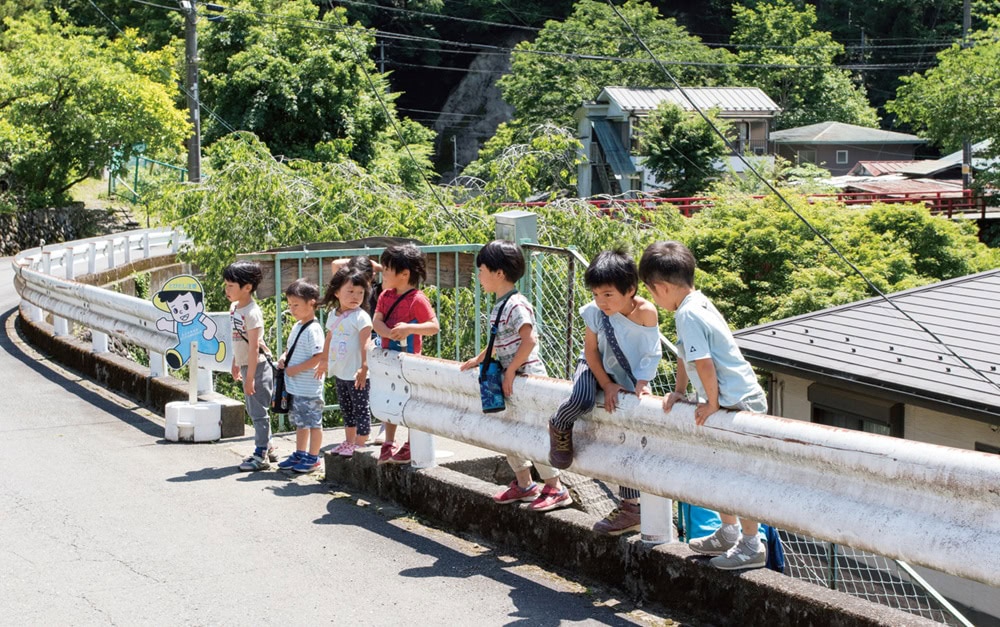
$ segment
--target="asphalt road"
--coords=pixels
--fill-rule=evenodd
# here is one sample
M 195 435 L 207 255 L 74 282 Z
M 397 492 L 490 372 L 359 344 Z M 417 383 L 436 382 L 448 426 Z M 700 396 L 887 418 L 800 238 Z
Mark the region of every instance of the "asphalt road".
M 664 614 L 650 615 L 609 593 L 566 578 L 516 556 L 425 526 L 391 505 L 320 482 L 319 476 L 289 477 L 277 472 L 238 474 L 234 467 L 253 445 L 250 438 L 213 444 L 180 444 L 163 441 L 162 419 L 44 359 L 12 333 L 17 303 L 9 259 L 0 259 L 0 506 L 0 625 L 231 625 L 264 624 L 466 625 L 655 624 L 664 622 Z

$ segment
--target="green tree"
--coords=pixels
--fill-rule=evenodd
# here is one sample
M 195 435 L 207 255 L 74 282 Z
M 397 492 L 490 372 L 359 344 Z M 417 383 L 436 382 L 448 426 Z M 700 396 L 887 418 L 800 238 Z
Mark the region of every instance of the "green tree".
M 145 144 L 147 155 L 176 154 L 189 130 L 184 112 L 175 107 L 173 97 L 175 76 L 170 51 L 147 53 L 137 51 L 142 43 L 132 31 L 114 42 L 79 32 L 78 28 L 51 21 L 46 13 L 26 14 L 21 21 L 8 21 L 8 29 L 0 35 L 0 46 L 5 51 L 0 57 L 0 163 L 11 179 L 13 191 L 29 204 L 44 204 L 61 201 L 69 188 L 109 164 L 126 162 L 135 144 Z
M 790 0 L 765 0 L 752 7 L 733 4 L 735 24 L 731 42 L 740 48 L 737 55 L 740 65 L 738 75 L 743 84 L 758 86 L 783 109 L 776 119 L 777 128 L 787 128 L 828 121 L 835 121 L 872 127 L 878 127 L 878 115 L 868 102 L 864 88 L 846 71 L 833 66 L 835 60 L 844 54 L 844 46 L 834 41 L 830 33 L 816 30 L 816 8 L 807 4 L 800 9 Z
M 705 190 L 710 182 L 717 177 L 716 163 L 728 154 L 728 149 L 723 141 L 699 114 L 685 111 L 673 103 L 664 102 L 640 123 L 640 132 L 642 151 L 646 158 L 644 163 L 669 190 L 671 195 L 690 196 Z M 715 111 L 710 111 L 706 113 L 715 126 L 725 130 L 726 124 L 718 119 Z
M 320 23 L 308 23 L 318 17 L 318 8 L 307 0 L 243 0 L 226 13 L 226 21 L 208 25 L 202 38 L 203 78 L 202 96 L 220 118 L 233 127 L 255 133 L 277 154 L 290 158 L 317 158 L 317 146 L 326 160 L 342 155 L 366 167 L 377 155 L 376 144 L 391 125 L 378 97 L 385 101 L 391 117 L 396 118 L 392 102 L 396 96 L 388 93 L 386 77 L 378 73 L 369 56 L 374 43 L 373 32 L 347 25 L 342 9 L 327 11 Z M 203 129 L 207 145 L 231 131 L 216 118 L 206 116 Z M 261 12 L 272 16 L 262 19 Z
M 504 99 L 515 108 L 515 118 L 530 126 L 543 123 L 572 126 L 574 112 L 584 101 L 595 98 L 602 88 L 609 86 L 640 87 L 670 87 L 670 83 L 607 3 L 594 0 L 580 0 L 566 21 L 548 21 L 535 39 L 518 44 L 514 51 L 511 72 L 498 81 Z M 641 0 L 628 0 L 618 9 L 683 86 L 707 86 L 729 83 L 731 54 L 724 50 L 709 48 L 670 18 L 663 18 L 654 6 Z M 608 58 L 608 61 L 586 58 L 589 54 Z

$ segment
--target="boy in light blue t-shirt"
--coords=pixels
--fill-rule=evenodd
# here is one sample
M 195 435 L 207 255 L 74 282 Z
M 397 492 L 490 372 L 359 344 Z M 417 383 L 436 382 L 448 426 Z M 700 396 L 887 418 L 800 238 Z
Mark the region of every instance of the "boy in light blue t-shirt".
M 750 365 L 743 357 L 724 318 L 707 298 L 694 287 L 695 259 L 689 249 L 679 242 L 665 241 L 652 244 L 645 250 L 639 265 L 639 278 L 647 287 L 657 305 L 674 313 L 677 332 L 678 366 L 674 391 L 664 398 L 663 407 L 668 412 L 678 400 L 685 400 L 688 381 L 692 383 L 699 399 L 694 418 L 697 425 L 703 425 L 710 416 L 721 408 L 766 413 L 767 407 L 766 397 Z M 715 556 L 710 563 L 715 567 L 726 570 L 740 570 L 763 567 L 766 563 L 766 549 L 758 537 L 758 521 L 737 518 L 730 514 L 720 514 L 723 525 L 713 535 L 691 541 L 689 545 L 695 552 Z

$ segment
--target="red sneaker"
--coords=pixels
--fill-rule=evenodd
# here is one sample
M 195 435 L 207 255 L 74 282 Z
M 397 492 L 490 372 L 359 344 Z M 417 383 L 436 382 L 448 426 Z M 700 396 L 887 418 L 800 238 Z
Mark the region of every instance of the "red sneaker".
M 391 462 L 394 453 L 393 442 L 384 442 L 381 447 L 377 465 L 383 465 Z
M 389 459 L 388 463 L 399 465 L 410 464 L 411 462 L 410 445 L 408 441 Z
M 515 479 L 507 489 L 498 492 L 493 496 L 493 500 L 499 504 L 507 504 L 522 501 L 530 502 L 535 500 L 541 492 L 539 487 L 535 482 L 526 488 L 521 488 Z
M 529 509 L 536 512 L 545 512 L 571 505 L 573 500 L 567 488 L 563 487 L 561 491 L 546 485 L 541 491 L 539 496 L 529 505 Z

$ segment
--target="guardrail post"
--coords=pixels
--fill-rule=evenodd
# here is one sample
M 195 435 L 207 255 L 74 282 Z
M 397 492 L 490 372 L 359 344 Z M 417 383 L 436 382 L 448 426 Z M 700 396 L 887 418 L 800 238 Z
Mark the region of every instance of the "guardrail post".
M 178 253 L 180 244 L 180 238 L 179 233 L 177 229 L 173 229 L 171 232 L 171 250 L 174 254 Z
M 42 251 L 41 264 L 42 272 L 47 275 L 50 275 L 51 271 L 51 253 L 48 251 Z
M 108 352 L 108 334 L 99 331 L 91 330 L 92 342 L 92 352 L 97 353 L 104 353 Z
M 92 274 L 96 273 L 96 259 L 97 247 L 96 242 L 91 242 L 88 246 L 88 251 L 87 255 L 88 263 L 88 274 Z
M 143 258 L 150 258 L 150 236 L 148 232 L 143 234 L 142 238 Z
M 75 258 L 74 247 L 70 246 L 67 246 L 64 251 L 63 262 L 65 269 L 65 278 L 69 280 L 75 279 L 75 270 L 74 272 Z
M 159 353 L 152 351 L 148 351 L 149 361 L 150 377 L 158 377 L 165 376 L 167 373 L 165 358 L 164 353 Z
M 642 542 L 649 545 L 656 545 L 675 541 L 673 521 L 673 505 L 672 500 L 653 494 L 641 493 L 640 532 Z
M 130 235 L 126 234 L 123 240 L 124 260 L 124 264 L 128 264 L 131 263 L 131 239 Z
M 115 266 L 115 239 L 116 238 L 112 237 L 106 240 L 105 248 L 105 252 L 107 265 L 107 269 L 113 269 Z
M 409 439 L 411 451 L 411 465 L 417 469 L 431 468 L 436 465 L 436 454 L 434 436 L 428 433 L 409 429 Z

